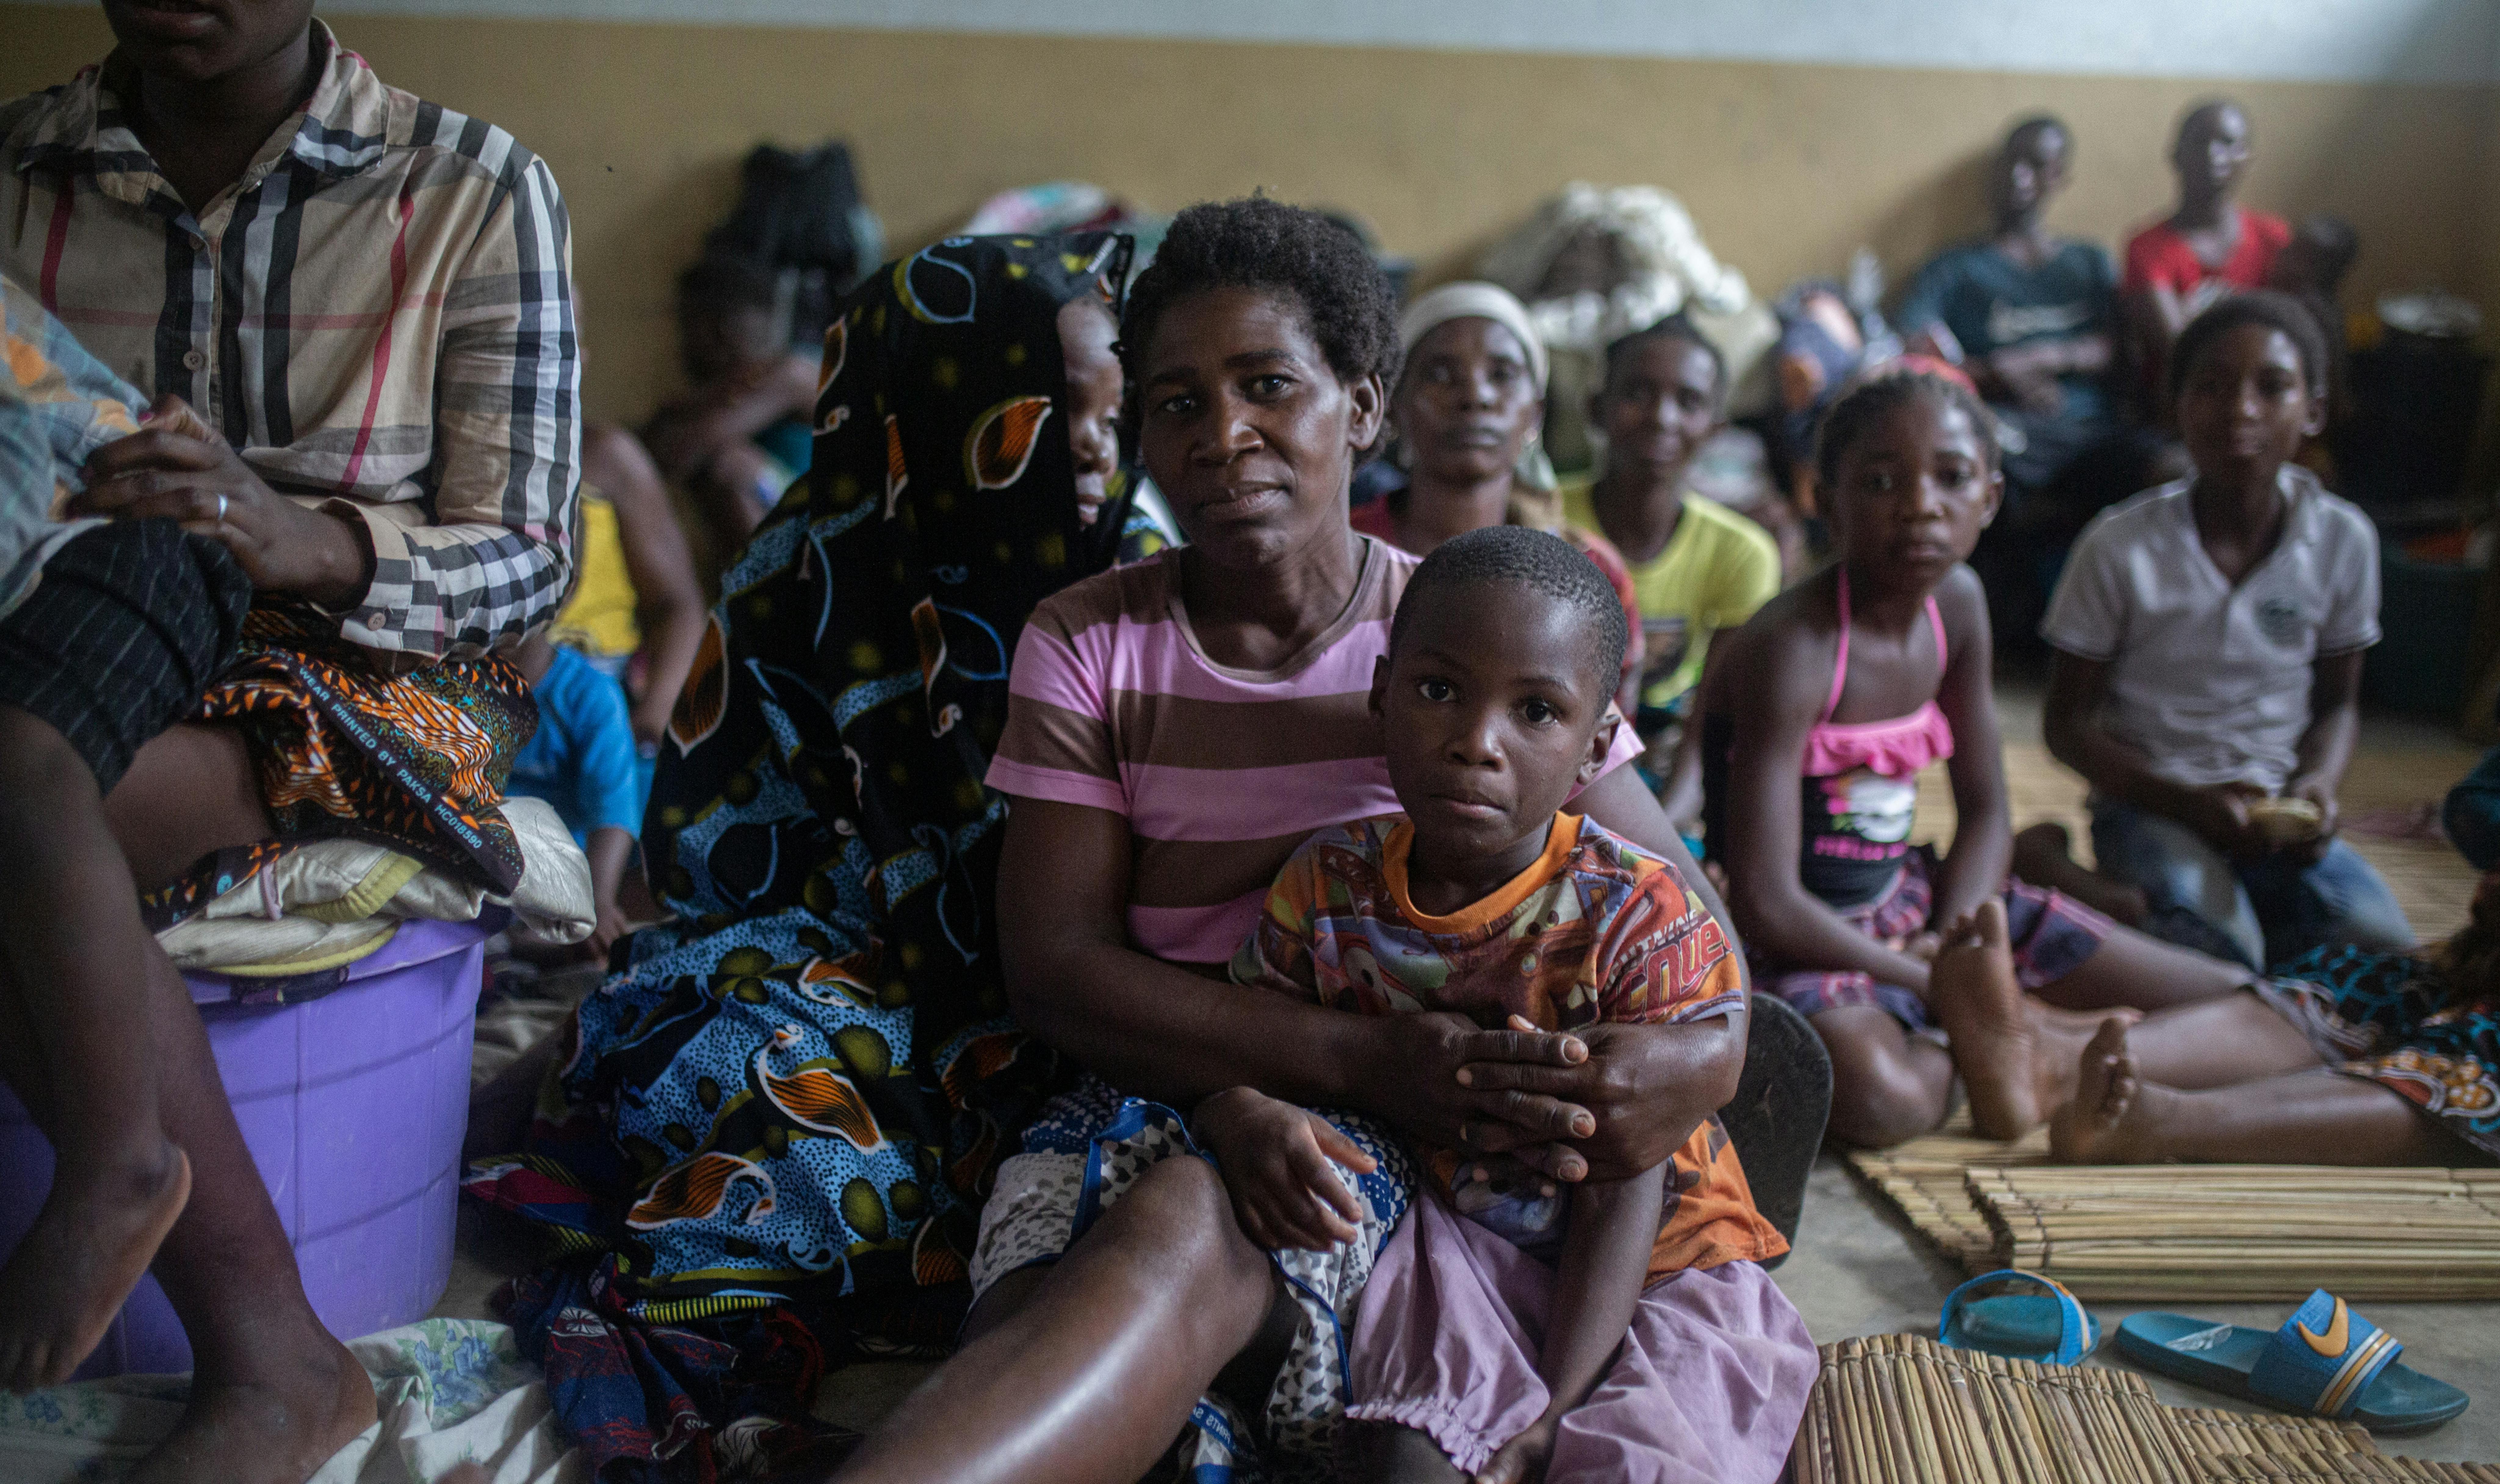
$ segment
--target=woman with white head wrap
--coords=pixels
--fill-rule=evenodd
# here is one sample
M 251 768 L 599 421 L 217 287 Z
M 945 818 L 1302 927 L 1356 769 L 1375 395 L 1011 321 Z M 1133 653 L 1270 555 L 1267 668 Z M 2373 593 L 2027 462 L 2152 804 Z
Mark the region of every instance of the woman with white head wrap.
M 1529 526 L 1562 535 L 1589 556 L 1622 597 L 1638 646 L 1638 614 L 1628 572 L 1620 556 L 1602 536 L 1562 523 L 1552 471 L 1538 444 L 1549 368 L 1547 353 L 1520 301 L 1497 284 L 1472 281 L 1445 284 L 1409 304 L 1399 322 L 1404 370 L 1390 403 L 1407 484 L 1352 512 L 1353 528 L 1419 555 L 1466 531 L 1498 524 Z M 1636 652 L 1626 657 L 1626 675 L 1636 672 Z

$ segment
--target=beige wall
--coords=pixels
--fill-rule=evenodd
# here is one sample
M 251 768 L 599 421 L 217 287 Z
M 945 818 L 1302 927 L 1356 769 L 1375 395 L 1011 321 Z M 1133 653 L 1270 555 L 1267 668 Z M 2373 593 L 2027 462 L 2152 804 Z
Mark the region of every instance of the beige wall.
M 2332 209 L 2352 218 L 2366 242 L 2354 290 L 2438 281 L 2500 306 L 2500 145 L 2491 92 L 2483 88 L 2124 79 L 1714 62 L 847 31 L 348 16 L 337 26 L 393 82 L 506 126 L 553 164 L 573 209 L 592 412 L 637 416 L 674 381 L 668 283 L 731 195 L 736 160 L 753 141 L 849 140 L 868 194 L 899 245 L 937 236 L 996 189 L 1054 177 L 1088 177 L 1161 210 L 1258 186 L 1290 200 L 1348 206 L 1373 220 L 1388 243 L 1445 275 L 1566 178 L 1657 182 L 1681 193 L 1713 246 L 1767 292 L 1803 274 L 1836 272 L 1855 243 L 1872 242 L 1897 278 L 1935 245 L 1979 225 L 1977 163 L 2011 114 L 2049 108 L 2072 122 L 2081 145 L 2075 184 L 2055 212 L 2060 229 L 2113 241 L 2170 197 L 2163 148 L 2175 115 L 2188 101 L 2224 87 L 2249 105 L 2259 131 L 2251 201 L 2285 213 Z M 0 4 L 0 96 L 59 80 L 110 44 L 98 12 Z

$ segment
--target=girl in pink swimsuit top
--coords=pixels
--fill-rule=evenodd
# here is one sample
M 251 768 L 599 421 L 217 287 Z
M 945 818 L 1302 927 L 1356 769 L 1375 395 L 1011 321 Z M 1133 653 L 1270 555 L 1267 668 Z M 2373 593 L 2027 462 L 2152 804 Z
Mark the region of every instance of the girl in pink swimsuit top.
M 1888 889 L 1909 851 L 1919 771 L 1953 755 L 1954 737 L 1949 721 L 1932 698 L 1908 715 L 1875 722 L 1844 724 L 1831 721 L 1847 684 L 1852 602 L 1846 566 L 1837 572 L 1839 631 L 1831 685 L 1818 723 L 1808 735 L 1802 770 L 1800 885 L 1830 906 L 1847 907 L 1872 900 Z M 1704 718 L 1705 826 L 1713 840 L 1722 840 L 1728 753 L 1733 739 L 1733 715 L 1721 710 Z M 1925 601 L 1939 677 L 1946 671 L 1949 655 L 1945 628 L 1934 597 Z

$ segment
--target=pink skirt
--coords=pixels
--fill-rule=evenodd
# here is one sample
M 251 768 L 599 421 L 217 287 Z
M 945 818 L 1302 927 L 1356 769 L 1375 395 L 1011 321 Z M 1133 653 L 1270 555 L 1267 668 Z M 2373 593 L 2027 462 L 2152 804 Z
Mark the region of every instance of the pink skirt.
M 1816 1348 L 1798 1313 L 1759 1265 L 1741 1261 L 1677 1274 L 1647 1288 L 1611 1370 L 1580 1406 L 1565 1414 L 1545 1478 L 1554 1484 L 1772 1484 L 1784 1467 L 1820 1366 Z M 1422 1431 L 1465 1473 L 1478 1470 L 1494 1451 L 1542 1414 L 1550 1399 L 1536 1366 L 1555 1281 L 1553 1269 L 1450 1210 L 1435 1195 L 1422 1191 L 1374 1266 L 1350 1341 L 1351 1420 L 1393 1423 Z

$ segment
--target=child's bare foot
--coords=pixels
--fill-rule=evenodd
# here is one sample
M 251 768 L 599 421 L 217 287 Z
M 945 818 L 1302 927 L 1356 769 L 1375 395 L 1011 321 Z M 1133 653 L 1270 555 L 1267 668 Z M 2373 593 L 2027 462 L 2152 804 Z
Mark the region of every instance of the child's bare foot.
M 1472 1484 L 1522 1484 L 1542 1478 L 1557 1440 L 1558 1423 L 1553 1420 L 1540 1420 L 1509 1440 L 1491 1457 L 1473 1478 Z
M 1931 967 L 1929 1002 L 1948 1036 L 1949 1049 L 1966 1089 L 1976 1130 L 1985 1138 L 2003 1141 L 2020 1139 L 2042 1120 L 2038 1102 L 2037 1027 L 2014 970 L 2002 902 L 1992 897 L 1945 931 Z
M 2083 1164 L 2122 1164 L 2146 1162 L 2153 1156 L 2149 1138 L 2160 1120 L 2158 1106 L 2177 1096 L 2169 1089 L 2141 1083 L 2126 1041 L 2127 1021 L 2113 1016 L 2101 1028 L 2080 1057 L 2074 1096 L 2056 1110 L 2049 1124 L 2052 1155 L 2060 1161 Z
M 2149 911 L 2149 902 L 2141 889 L 2103 876 L 2083 866 L 2073 858 L 2071 834 L 2063 823 L 2046 821 L 2018 832 L 2014 841 L 2013 874 L 2031 885 L 2056 889 L 2129 926 L 2140 926 Z
M 180 1215 L 190 1194 L 190 1165 L 180 1146 L 161 1140 L 159 1149 L 136 1159 L 98 1163 L 65 1156 L 56 1168 L 52 1188 L 33 1227 L 0 1270 L 0 1387 L 19 1391 L 64 1383 L 98 1344 Z
M 240 1369 L 228 1371 L 205 1363 L 194 1374 L 190 1400 L 174 1432 L 128 1474 L 129 1484 L 183 1484 L 214 1479 L 222 1484 L 301 1484 L 374 1423 L 378 1410 L 369 1376 L 346 1348 L 315 1326 L 300 1345 L 260 1346 Z

